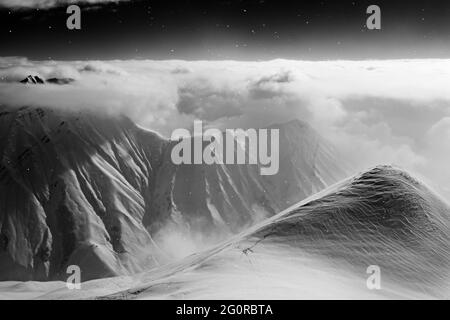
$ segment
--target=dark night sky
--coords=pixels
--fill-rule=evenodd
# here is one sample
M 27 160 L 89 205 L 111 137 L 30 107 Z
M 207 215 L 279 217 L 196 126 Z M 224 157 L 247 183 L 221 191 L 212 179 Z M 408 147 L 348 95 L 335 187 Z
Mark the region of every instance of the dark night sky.
M 278 58 L 305 59 L 374 59 L 397 58 L 450 58 L 450 1 L 369 1 L 363 0 L 319 1 L 275 1 L 271 0 L 213 1 L 192 0 L 166 1 L 136 1 L 91 6 L 82 4 L 82 31 L 69 31 L 66 27 L 66 8 L 15 10 L 4 8 L 0 9 L 0 56 L 25 56 L 32 59 L 124 59 L 137 58 L 160 59 L 214 59 L 264 60 Z M 382 31 L 370 31 L 365 28 L 366 8 L 371 4 L 378 4 L 382 10 Z

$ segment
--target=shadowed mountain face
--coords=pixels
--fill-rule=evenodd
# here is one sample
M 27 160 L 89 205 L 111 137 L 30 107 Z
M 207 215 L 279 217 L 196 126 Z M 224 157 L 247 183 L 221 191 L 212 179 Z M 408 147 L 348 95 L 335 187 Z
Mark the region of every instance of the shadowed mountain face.
M 82 269 L 84 279 L 88 279 L 136 271 L 154 264 L 152 240 L 142 222 L 145 211 L 145 204 L 154 183 L 154 170 L 159 164 L 161 151 L 166 143 L 156 135 L 140 131 L 126 118 L 114 120 L 88 114 L 64 114 L 42 109 L 23 108 L 18 110 L 3 109 L 0 115 L 0 225 L 2 244 L 0 248 L 0 279 L 45 280 L 61 277 L 67 265 L 76 264 Z
M 294 121 L 284 124 L 271 126 L 270 129 L 280 129 L 280 159 L 279 172 L 274 175 L 260 176 L 260 165 L 174 165 L 170 158 L 170 152 L 166 153 L 162 168 L 158 172 L 157 180 L 159 184 L 155 196 L 146 224 L 158 229 L 164 224 L 182 223 L 190 229 L 202 230 L 202 233 L 208 232 L 227 231 L 234 233 L 275 214 L 301 200 L 348 176 L 349 172 L 343 159 L 335 149 L 308 125 L 299 121 Z M 152 224 L 156 217 L 157 222 Z M 170 203 L 164 199 L 170 199 Z
M 12 109 L 1 107 L 0 115 L 0 280 L 46 280 L 67 278 L 65 271 L 68 265 L 80 265 L 83 280 L 137 272 L 163 264 L 165 255 L 154 240 L 154 235 L 165 231 L 167 226 L 190 231 L 208 229 L 212 233 L 217 232 L 232 233 L 274 214 L 345 176 L 347 172 L 340 168 L 341 161 L 332 148 L 309 127 L 299 122 L 293 122 L 280 126 L 280 172 L 274 176 L 260 176 L 258 166 L 242 165 L 173 165 L 170 158 L 171 150 L 174 144 L 151 132 L 141 129 L 124 117 L 104 117 L 88 112 L 67 112 L 29 108 Z

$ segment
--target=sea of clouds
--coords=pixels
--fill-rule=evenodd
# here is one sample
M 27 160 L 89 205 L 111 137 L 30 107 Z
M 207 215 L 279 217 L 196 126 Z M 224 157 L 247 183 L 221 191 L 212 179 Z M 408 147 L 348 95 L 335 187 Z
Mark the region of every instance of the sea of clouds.
M 327 61 L 315 62 L 280 60 L 261 62 L 214 61 L 152 61 L 148 60 L 106 61 L 33 61 L 20 57 L 0 58 L 0 103 L 15 106 L 31 105 L 64 109 L 85 108 L 111 114 L 125 114 L 142 126 L 159 132 L 168 137 L 175 128 L 192 128 L 194 119 L 202 120 L 211 127 L 226 128 L 256 128 L 297 119 L 306 121 L 340 150 L 353 158 L 357 164 L 355 171 L 373 165 L 385 163 L 398 165 L 417 174 L 450 200 L 450 173 L 447 167 L 450 157 L 450 60 Z M 56 77 L 76 79 L 69 85 L 24 85 L 18 82 L 29 75 L 37 75 L 44 79 Z

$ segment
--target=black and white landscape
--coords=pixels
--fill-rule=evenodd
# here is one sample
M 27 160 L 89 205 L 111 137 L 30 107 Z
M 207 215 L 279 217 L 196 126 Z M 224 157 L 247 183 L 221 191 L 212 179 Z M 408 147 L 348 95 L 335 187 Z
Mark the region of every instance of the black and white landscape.
M 42 47 L 23 43 L 31 36 L 19 30 L 20 52 L 0 47 L 0 299 L 450 299 L 450 117 L 450 61 L 438 45 L 430 56 L 422 46 L 421 56 L 407 55 L 405 46 L 398 49 L 404 58 L 338 56 L 323 59 L 324 47 L 316 60 L 302 54 L 297 58 L 276 50 L 283 46 L 263 41 L 270 59 L 253 55 L 262 48 L 249 51 L 253 41 L 232 33 L 243 52 L 213 47 L 225 55 L 212 57 L 204 50 L 199 59 L 191 58 L 189 46 L 171 49 L 169 34 L 163 46 L 145 57 L 123 54 L 139 36 L 127 43 L 125 31 L 117 35 L 122 44 L 116 57 L 110 58 L 97 43 L 88 45 L 88 26 L 74 39 L 78 54 L 63 51 L 57 42 L 45 53 Z M 229 129 L 266 129 L 279 131 L 279 171 L 273 175 L 261 175 L 261 164 L 174 164 L 170 154 L 179 141 L 170 138 L 173 131 L 182 128 L 189 130 L 200 119 L 206 128 Z M 25 18 L 30 10 L 44 11 L 44 19 L 52 10 L 64 16 L 56 2 L 0 1 L 4 15 L 20 15 L 15 22 L 32 23 Z M 129 18 L 132 0 L 122 4 L 91 0 L 89 15 L 115 8 Z M 67 287 L 71 265 L 81 269 L 80 289 Z M 381 276 L 380 287 L 370 287 L 371 268 L 377 267 Z M 98 26 L 91 42 L 102 36 Z M 237 142 L 234 150 L 241 148 L 251 157 L 248 150 Z M 162 47 L 169 51 L 161 60 Z M 35 33 L 41 37 L 45 32 L 39 29 Z M 67 31 L 58 31 L 59 40 Z

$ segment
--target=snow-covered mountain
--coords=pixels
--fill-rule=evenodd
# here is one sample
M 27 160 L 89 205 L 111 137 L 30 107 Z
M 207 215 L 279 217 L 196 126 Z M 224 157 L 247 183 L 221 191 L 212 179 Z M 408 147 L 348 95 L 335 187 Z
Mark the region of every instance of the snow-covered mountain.
M 211 165 L 174 165 L 170 159 L 170 152 L 165 152 L 165 159 L 156 179 L 159 183 L 151 209 L 145 221 L 147 225 L 161 227 L 153 223 L 155 219 L 160 223 L 185 223 L 190 229 L 205 230 L 214 233 L 225 230 L 234 233 L 266 218 L 348 176 L 350 171 L 343 157 L 324 139 L 317 134 L 308 124 L 297 120 L 282 124 L 272 125 L 269 129 L 279 129 L 280 135 L 279 147 L 280 159 L 279 172 L 274 175 L 260 175 L 260 165 L 215 164 Z
M 28 76 L 20 81 L 20 83 L 25 84 L 34 84 L 32 85 L 40 84 L 44 84 L 48 83 L 58 85 L 67 85 L 72 83 L 76 80 L 72 78 L 57 78 L 55 77 L 49 78 L 45 80 L 40 77 L 36 75 L 28 75 Z
M 450 293 L 450 206 L 425 185 L 406 172 L 392 166 L 378 166 L 354 177 L 343 181 L 332 190 L 316 197 L 310 201 L 283 215 L 251 235 L 259 243 L 282 243 L 302 250 L 331 262 L 350 272 L 360 273 L 365 277 L 364 273 L 369 266 L 376 265 L 382 272 L 384 284 L 397 285 L 413 292 L 448 298 Z
M 71 78 L 58 78 L 52 77 L 54 78 L 50 78 L 46 79 L 46 83 L 54 84 L 59 85 L 67 85 L 72 83 L 75 82 L 75 79 Z
M 155 264 L 152 239 L 142 223 L 147 200 L 155 174 L 154 170 L 160 160 L 161 150 L 166 143 L 157 135 L 139 130 L 127 118 L 111 119 L 87 113 L 66 113 L 30 108 L 11 110 L 3 108 L 0 114 L 0 152 L 1 156 L 0 177 L 0 279 L 43 280 L 58 278 L 68 265 L 75 264 L 80 266 L 84 279 L 88 279 L 138 271 Z
M 130 277 L 120 277 L 83 283 L 83 289 L 76 292 L 67 290 L 64 283 L 42 283 L 36 288 L 19 284 L 4 285 L 0 291 L 11 297 L 22 294 L 43 299 L 62 299 L 91 298 L 114 299 L 249 299 L 357 299 L 448 299 L 450 295 L 450 206 L 426 186 L 406 172 L 390 166 L 379 166 L 343 180 L 331 186 L 212 248 L 192 255 L 178 262 Z M 380 286 L 377 290 L 369 290 L 367 283 L 372 273 L 366 273 L 370 266 L 379 268 Z M 8 293 L 8 288 L 14 286 L 18 292 Z
M 273 176 L 260 176 L 257 165 L 174 165 L 170 159 L 171 149 L 174 144 L 155 133 L 142 129 L 124 117 L 101 116 L 92 112 L 73 112 L 34 108 L 10 109 L 2 106 L 0 115 L 0 280 L 45 280 L 66 278 L 65 271 L 68 265 L 80 265 L 83 280 L 137 272 L 165 263 L 165 254 L 153 237 L 169 226 L 191 232 L 207 231 L 211 233 L 234 233 L 299 201 L 347 175 L 343 161 L 328 143 L 306 124 L 296 121 L 276 126 L 280 131 L 280 172 Z
M 19 82 L 21 83 L 26 84 L 43 84 L 46 82 L 38 76 L 29 75 L 30 76 L 28 76 Z
M 136 278 L 133 285 L 111 295 L 113 286 L 103 291 L 107 299 L 152 299 L 156 298 L 213 299 L 245 299 L 249 297 L 260 299 L 408 299 L 450 298 L 450 206 L 421 182 L 403 170 L 389 166 L 378 166 L 344 180 L 306 199 L 219 245 L 207 251 L 193 255 L 171 268 L 150 271 Z M 380 283 L 379 290 L 369 290 L 366 283 L 370 275 L 366 272 L 370 266 L 379 267 Z M 92 283 L 85 286 L 88 292 L 95 288 L 100 289 L 99 284 Z M 90 297 L 97 295 L 99 291 L 92 290 Z M 65 295 L 65 290 L 59 290 L 60 294 Z M 177 284 L 168 290 L 169 284 Z

